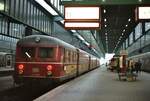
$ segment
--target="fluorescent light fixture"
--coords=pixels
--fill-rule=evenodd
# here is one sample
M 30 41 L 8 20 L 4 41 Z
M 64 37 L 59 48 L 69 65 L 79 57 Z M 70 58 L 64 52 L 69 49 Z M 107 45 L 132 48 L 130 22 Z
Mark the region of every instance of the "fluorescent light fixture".
M 139 2 L 142 2 L 142 0 L 139 0 Z
M 89 43 L 85 41 L 85 43 L 88 47 L 90 44 Z
M 138 14 L 139 19 L 150 19 L 150 7 L 138 7 L 138 13 L 139 15 Z
M 131 20 L 129 17 L 128 21 L 130 22 Z
M 4 4 L 0 3 L 0 11 L 4 11 Z
M 92 19 L 99 19 L 99 11 L 100 13 L 99 9 L 101 8 L 97 7 L 65 7 L 65 18 L 66 20 L 71 19 L 89 19 L 87 20 Z
M 34 0 L 38 3 L 50 13 L 53 15 L 58 15 L 58 13 L 49 5 L 44 1 L 46 0 Z
M 100 24 L 96 22 L 65 22 L 65 27 L 68 28 L 66 27 L 70 28 L 68 27 L 77 28 L 83 27 L 90 28 L 90 27 L 95 28 L 100 26 Z
M 59 21 L 63 24 L 64 24 L 64 20 Z
M 75 30 L 70 30 L 74 33 L 77 31 Z
M 75 33 L 74 36 L 78 37 L 80 40 L 85 41 L 83 37 L 79 34 Z

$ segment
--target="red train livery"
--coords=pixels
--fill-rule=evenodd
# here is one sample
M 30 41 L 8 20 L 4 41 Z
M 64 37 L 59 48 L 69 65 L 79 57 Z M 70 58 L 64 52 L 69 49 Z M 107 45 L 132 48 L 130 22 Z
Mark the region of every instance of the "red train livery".
M 18 41 L 16 49 L 16 60 L 15 65 L 14 82 L 17 84 L 29 82 L 35 80 L 44 82 L 43 81 L 45 80 L 53 82 L 60 82 L 70 78 L 75 77 L 81 74 L 89 71 L 99 66 L 99 59 L 87 53 L 86 52 L 76 48 L 71 45 L 64 42 L 56 38 L 48 36 L 42 35 L 32 35 L 24 38 L 19 41 Z

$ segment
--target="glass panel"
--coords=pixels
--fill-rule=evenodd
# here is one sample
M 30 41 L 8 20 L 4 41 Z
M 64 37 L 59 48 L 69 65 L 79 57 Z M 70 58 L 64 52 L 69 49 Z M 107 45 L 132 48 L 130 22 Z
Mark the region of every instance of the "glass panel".
M 34 13 L 33 15 L 34 8 L 33 10 L 33 5 L 31 3 L 30 14 L 30 23 L 33 27 L 34 23 L 34 19 L 33 21 L 34 17 Z
M 150 28 L 150 22 L 146 22 L 145 25 L 145 31 L 148 31 Z
M 10 15 L 14 16 L 15 9 L 14 2 L 15 4 L 15 0 L 9 0 L 11 1 L 10 5 L 11 3 L 10 14 Z
M 15 10 L 14 14 L 15 12 L 15 17 L 17 17 L 18 19 L 19 13 L 19 8 L 20 10 L 19 5 L 19 0 L 15 0 L 14 3 L 15 1 Z
M 27 23 L 30 24 L 30 2 L 28 0 L 27 4 L 28 6 L 27 10 L 28 8 L 27 17 Z
M 23 58 L 25 58 L 29 59 L 34 57 L 35 55 L 35 48 L 31 47 L 22 47 L 20 52 L 20 56 Z
M 8 13 L 9 13 L 10 8 L 9 10 L 10 4 L 10 0 L 5 0 L 6 4 L 5 5 L 5 12 Z M 4 0 L 2 0 L 2 1 L 3 1 Z
M 133 42 L 133 32 L 132 32 L 129 37 L 129 44 L 130 46 Z
M 54 54 L 54 48 L 39 48 L 39 57 L 42 58 L 53 58 Z
M 4 12 L 4 0 L 0 0 L 0 11 L 3 12 Z
M 150 44 L 150 32 L 149 30 L 146 34 L 145 42 L 145 46 L 146 45 Z
M 24 7 L 23 2 L 27 0 L 20 0 L 20 5 L 19 3 L 20 7 L 20 8 L 19 12 L 20 10 L 19 17 L 22 21 L 23 19 L 23 13 L 24 13 L 23 9 Z
M 139 38 L 142 34 L 142 23 L 140 23 L 136 26 L 135 31 L 135 40 Z
M 126 48 L 128 48 L 128 39 L 126 39 Z
M 24 12 L 23 17 L 24 22 L 28 21 L 27 20 L 27 8 L 28 10 L 27 1 L 26 0 L 22 0 L 24 1 L 24 6 L 23 11 L 24 9 L 23 14 Z

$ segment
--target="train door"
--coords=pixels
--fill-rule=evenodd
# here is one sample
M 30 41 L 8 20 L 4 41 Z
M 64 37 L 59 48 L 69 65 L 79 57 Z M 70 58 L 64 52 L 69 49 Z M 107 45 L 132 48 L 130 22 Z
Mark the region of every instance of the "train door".
M 12 55 L 11 54 L 7 54 L 6 57 L 6 68 L 11 68 L 12 66 Z

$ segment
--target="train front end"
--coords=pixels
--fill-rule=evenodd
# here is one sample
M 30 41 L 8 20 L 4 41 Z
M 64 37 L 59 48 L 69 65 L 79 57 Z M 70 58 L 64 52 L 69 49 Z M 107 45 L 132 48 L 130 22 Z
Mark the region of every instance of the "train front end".
M 33 39 L 29 37 L 29 38 L 24 40 L 24 39 L 17 43 L 16 54 L 16 59 L 15 68 L 14 79 L 15 83 L 19 84 L 22 83 L 26 83 L 36 81 L 41 82 L 45 81 L 52 82 L 56 80 L 57 78 L 58 77 L 64 73 L 62 72 L 60 72 L 63 66 L 63 65 L 60 61 L 61 54 L 60 49 L 60 47 L 53 45 L 48 44 L 44 42 L 34 42 L 34 37 Z M 45 39 L 44 41 L 46 41 Z

